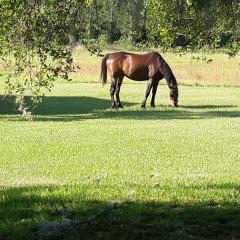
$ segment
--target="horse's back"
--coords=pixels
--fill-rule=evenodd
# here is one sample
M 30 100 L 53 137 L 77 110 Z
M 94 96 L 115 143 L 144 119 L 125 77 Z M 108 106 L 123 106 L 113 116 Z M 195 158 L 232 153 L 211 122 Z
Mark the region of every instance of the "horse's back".
M 158 56 L 156 52 L 152 52 L 144 54 L 140 54 L 123 52 L 117 52 L 109 54 L 107 62 L 107 66 L 109 71 L 112 76 L 116 74 L 123 74 L 129 78 L 135 80 L 146 80 L 158 71 L 159 66 L 158 65 Z
M 123 60 L 131 59 L 132 61 L 144 63 L 149 63 L 150 60 L 151 62 L 157 58 L 157 52 L 153 52 L 142 54 L 133 53 L 123 52 L 116 52 L 114 53 L 110 53 L 108 58 L 109 62 L 113 62 L 112 63 Z

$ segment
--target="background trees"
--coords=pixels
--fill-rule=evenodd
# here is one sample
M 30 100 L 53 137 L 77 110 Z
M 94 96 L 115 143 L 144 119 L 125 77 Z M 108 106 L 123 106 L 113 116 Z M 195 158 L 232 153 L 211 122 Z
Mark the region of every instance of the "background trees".
M 144 36 L 146 18 L 145 14 L 146 6 L 146 2 L 143 0 L 94 0 L 91 9 L 91 14 L 89 17 L 89 29 L 90 37 L 96 39 L 100 37 L 104 37 L 105 41 L 111 44 L 121 38 L 130 38 L 132 41 L 132 43 L 143 41 L 146 36 Z
M 103 38 L 106 42 L 111 44 L 122 39 L 128 40 L 128 44 L 147 43 L 156 45 L 166 49 L 178 46 L 183 47 L 189 47 L 193 49 L 199 49 L 205 46 L 213 48 L 220 47 L 228 48 L 231 54 L 235 54 L 239 51 L 240 27 L 240 2 L 237 0 L 175 0 L 171 1 L 157 0 L 125 0 L 121 1 L 117 0 L 94 0 L 92 6 L 92 11 L 90 25 L 90 37 L 96 39 Z
M 173 46 L 189 46 L 194 49 L 203 47 L 205 45 L 212 48 L 223 46 L 228 48 L 232 54 L 236 54 L 239 49 L 239 45 L 240 35 L 239 31 L 240 27 L 240 5 L 239 1 L 235 0 L 176 0 L 168 2 L 162 1 L 148 0 L 148 10 L 151 14 L 148 17 L 148 24 L 147 28 L 150 40 L 156 41 L 165 47 Z

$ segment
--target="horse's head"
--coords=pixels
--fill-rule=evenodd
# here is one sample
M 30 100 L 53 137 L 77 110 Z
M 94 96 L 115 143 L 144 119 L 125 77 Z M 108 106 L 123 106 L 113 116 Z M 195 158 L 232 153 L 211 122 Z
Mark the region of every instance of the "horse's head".
M 169 88 L 170 92 L 170 104 L 175 107 L 179 106 L 178 105 L 178 85 L 175 77 L 170 67 L 160 54 L 158 54 L 159 63 L 160 67 L 160 71 L 161 73 L 164 77 L 165 78 Z
M 175 107 L 178 107 L 178 87 L 177 85 L 175 86 L 170 88 L 170 104 Z

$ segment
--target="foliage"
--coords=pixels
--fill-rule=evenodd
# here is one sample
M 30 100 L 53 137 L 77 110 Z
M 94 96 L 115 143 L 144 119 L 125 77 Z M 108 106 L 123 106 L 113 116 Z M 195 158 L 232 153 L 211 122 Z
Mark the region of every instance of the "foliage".
M 43 89 L 51 89 L 54 81 L 58 76 L 68 80 L 68 73 L 72 68 L 73 58 L 72 60 L 70 45 L 73 37 L 80 37 L 84 36 L 81 24 L 83 21 L 83 12 L 88 6 L 84 0 L 79 1 L 57 0 L 46 1 L 44 0 L 0 0 L 0 54 L 5 62 L 9 67 L 10 73 L 7 81 L 6 90 L 6 94 L 15 95 L 21 106 L 21 110 L 26 112 L 27 110 L 25 106 L 24 95 L 32 95 L 32 103 L 39 101 L 43 95 Z
M 193 49 L 200 49 L 205 46 L 211 48 L 224 47 L 228 48 L 230 55 L 237 55 L 239 51 L 240 25 L 240 5 L 238 0 L 225 1 L 219 0 L 204 1 L 200 0 L 175 0 L 171 1 L 157 0 L 138 0 L 132 1 L 126 0 L 122 1 L 116 0 L 95 0 L 92 5 L 88 29 L 92 38 L 97 39 L 105 36 L 107 43 L 121 43 L 122 46 L 136 45 L 139 43 L 144 44 L 147 42 L 166 49 L 173 48 L 177 46 Z
M 206 45 L 213 47 L 226 45 L 231 51 L 232 55 L 236 55 L 239 51 L 240 33 L 240 4 L 238 0 L 225 1 L 217 0 L 206 1 L 194 0 L 180 0 L 166 1 L 162 0 L 158 1 L 154 0 L 147 0 L 148 14 L 147 28 L 150 41 L 156 42 L 165 48 L 173 47 L 177 45 L 181 46 L 190 47 L 193 49 L 199 49 Z
M 90 13 L 87 17 L 89 18 L 88 24 L 89 23 L 88 29 L 90 37 L 97 39 L 100 35 L 105 35 L 108 43 L 112 43 L 119 40 L 121 38 L 126 38 L 130 37 L 132 39 L 132 43 L 142 41 L 145 36 L 145 23 L 146 19 L 145 12 L 145 1 L 143 0 L 94 0 L 92 6 L 90 10 L 89 9 Z

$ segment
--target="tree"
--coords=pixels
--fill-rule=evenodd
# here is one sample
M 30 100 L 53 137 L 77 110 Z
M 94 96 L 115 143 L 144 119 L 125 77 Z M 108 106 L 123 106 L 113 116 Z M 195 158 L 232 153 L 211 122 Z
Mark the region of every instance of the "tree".
M 84 27 L 84 13 L 92 2 L 85 0 L 53 0 L 49 1 L 45 0 L 0 0 L 0 54 L 8 66 L 11 71 L 6 82 L 6 94 L 12 95 L 16 96 L 17 102 L 21 105 L 20 110 L 24 111 L 28 111 L 24 96 L 30 95 L 33 104 L 40 100 L 44 94 L 43 89 L 51 89 L 54 81 L 58 76 L 68 80 L 68 73 L 72 68 L 73 59 L 71 53 L 70 45 L 73 38 L 82 39 L 86 38 L 86 33 Z
M 121 37 L 125 38 L 130 37 L 133 43 L 142 41 L 146 39 L 145 32 L 145 23 L 146 19 L 145 12 L 145 0 L 94 0 L 91 9 L 89 9 L 90 12 L 88 21 L 89 25 L 88 29 L 91 37 L 94 39 L 98 39 L 101 35 L 105 36 L 108 43 L 113 43 L 114 41 L 118 41 Z
M 239 52 L 240 46 L 240 2 L 237 0 L 175 0 L 171 1 L 157 0 L 147 0 L 147 7 L 148 11 L 147 26 L 148 35 L 151 42 L 156 42 L 165 48 L 173 47 L 177 45 L 185 46 L 189 46 L 194 49 L 198 49 L 206 45 L 213 47 L 218 43 L 221 43 L 222 39 L 227 37 L 227 46 L 230 50 L 230 54 L 235 55 Z

